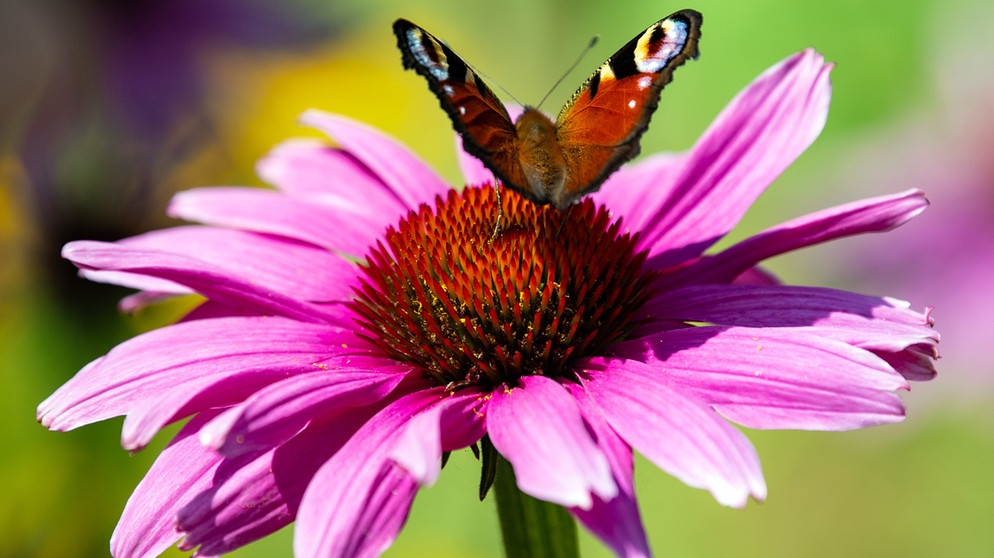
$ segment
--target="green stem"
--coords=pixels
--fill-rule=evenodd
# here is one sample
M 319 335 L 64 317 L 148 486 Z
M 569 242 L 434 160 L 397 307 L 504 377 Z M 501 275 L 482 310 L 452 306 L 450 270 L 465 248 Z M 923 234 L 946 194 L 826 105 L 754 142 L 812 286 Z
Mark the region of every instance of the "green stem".
M 505 552 L 507 558 L 579 558 L 576 523 L 568 512 L 560 506 L 537 499 L 523 493 L 518 489 L 512 467 L 506 459 L 499 457 L 494 487 Z

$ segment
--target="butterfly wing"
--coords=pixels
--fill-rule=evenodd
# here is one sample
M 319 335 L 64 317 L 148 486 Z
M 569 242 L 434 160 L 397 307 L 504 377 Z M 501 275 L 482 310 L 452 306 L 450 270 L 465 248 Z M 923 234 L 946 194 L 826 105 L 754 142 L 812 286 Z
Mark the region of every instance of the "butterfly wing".
M 561 190 L 555 193 L 552 202 L 560 209 L 586 194 L 597 190 L 610 174 L 639 153 L 639 142 L 657 105 L 662 88 L 671 81 L 673 71 L 687 60 L 697 58 L 702 15 L 694 10 L 681 10 L 655 23 L 616 52 L 585 82 L 564 107 L 557 118 L 557 136 L 566 164 L 567 176 Z
M 393 26 L 405 68 L 413 69 L 427 80 L 431 89 L 450 118 L 456 131 L 461 134 L 465 150 L 479 159 L 506 184 L 519 185 L 525 183 L 518 156 L 518 140 L 514 126 L 503 104 L 491 90 L 459 56 L 422 28 L 404 19 L 398 19 Z

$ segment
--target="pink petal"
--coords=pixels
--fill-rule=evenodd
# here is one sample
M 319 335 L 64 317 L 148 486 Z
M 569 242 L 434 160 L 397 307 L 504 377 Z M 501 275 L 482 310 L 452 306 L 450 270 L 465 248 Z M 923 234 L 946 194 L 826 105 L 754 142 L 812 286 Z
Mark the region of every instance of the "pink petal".
M 691 283 L 727 282 L 765 259 L 824 242 L 863 233 L 888 231 L 903 224 L 925 210 L 929 204 L 922 191 L 910 190 L 902 193 L 857 201 L 818 212 L 793 220 L 755 235 L 709 258 L 704 259 L 683 271 L 671 281 Z
M 187 552 L 199 546 L 196 556 L 218 556 L 279 530 L 293 521 L 293 516 L 273 477 L 273 450 L 262 454 L 246 455 L 234 460 L 223 460 L 217 470 L 206 476 L 210 481 L 205 488 L 178 511 L 176 519 L 176 529 L 186 535 L 177 548 Z M 304 471 L 298 470 L 305 479 Z
M 622 167 L 609 178 L 598 192 L 592 194 L 593 200 L 609 209 L 613 217 L 623 219 L 626 231 L 640 231 L 653 226 L 647 221 L 655 215 L 659 203 L 668 198 L 670 192 L 676 185 L 676 179 L 680 177 L 689 155 L 685 153 L 658 153 L 644 157 L 638 161 Z
M 257 163 L 257 172 L 261 178 L 286 193 L 296 198 L 361 213 L 365 212 L 369 217 L 402 215 L 409 209 L 373 172 L 349 152 L 329 146 L 320 141 L 308 139 L 296 139 L 282 142 Z
M 259 392 L 269 393 L 267 388 L 270 384 L 291 381 L 295 384 L 309 384 L 317 386 L 327 374 L 336 374 L 340 371 L 329 356 L 336 352 L 335 360 L 350 359 L 349 351 L 336 347 L 321 357 L 322 362 L 316 362 L 305 368 L 296 378 L 286 379 L 290 372 L 279 368 L 272 370 L 266 367 L 243 370 L 233 366 L 222 375 L 197 376 L 178 382 L 176 386 L 167 390 L 153 400 L 137 406 L 128 413 L 122 429 L 122 445 L 125 449 L 138 450 L 148 444 L 161 428 L 170 423 L 205 409 L 237 403 L 250 396 L 255 400 Z M 251 425 L 257 429 L 250 434 L 241 434 L 240 443 L 227 445 L 223 449 L 232 455 L 270 447 L 296 433 L 302 425 L 287 425 L 285 413 L 274 413 Z M 375 368 L 384 384 L 389 385 L 395 377 L 407 371 L 407 367 L 398 367 L 394 362 L 392 367 Z M 245 427 L 235 409 L 231 409 L 217 419 L 232 428 Z M 294 411 L 308 419 L 313 418 L 306 413 L 311 409 L 293 407 Z M 369 398 L 378 392 L 376 386 L 369 386 Z M 313 403 L 320 393 L 307 394 Z M 217 427 L 212 423 L 206 430 L 213 433 Z M 203 438 L 208 435 L 202 432 L 202 443 L 209 445 Z
M 124 244 L 87 241 L 76 241 L 65 245 L 62 255 L 90 275 L 99 275 L 90 270 L 121 272 L 148 276 L 173 282 L 184 286 L 209 298 L 235 308 L 254 308 L 257 314 L 273 314 L 313 322 L 328 321 L 327 312 L 319 306 L 305 302 L 259 284 L 251 275 L 243 276 L 244 270 L 232 270 L 186 255 L 130 247 Z M 265 274 L 274 282 L 280 281 L 279 273 Z M 336 268 L 330 267 L 322 270 L 334 275 Z M 294 268 L 282 271 L 293 273 Z M 325 294 L 333 295 L 335 291 L 329 291 Z M 283 281 L 292 281 L 287 276 Z
M 259 313 L 250 308 L 229 306 L 214 300 L 207 299 L 202 301 L 179 320 L 184 321 L 232 317 L 259 317 Z M 321 308 L 327 312 L 326 325 L 346 329 L 350 331 L 355 331 L 355 314 L 345 302 L 321 303 Z
M 301 117 L 301 123 L 323 131 L 383 181 L 390 190 L 409 208 L 413 209 L 424 203 L 433 203 L 436 196 L 444 196 L 451 188 L 429 167 L 403 144 L 375 129 L 357 121 L 342 116 L 309 109 Z
M 493 173 L 477 158 L 466 152 L 463 148 L 462 138 L 459 134 L 455 134 L 457 161 L 463 177 L 465 185 L 470 186 L 475 186 L 487 184 L 493 184 L 495 180 Z
M 726 107 L 687 155 L 682 171 L 669 188 L 665 175 L 660 193 L 645 192 L 642 201 L 653 208 L 642 221 L 648 226 L 642 232 L 640 247 L 648 249 L 661 269 L 698 256 L 729 232 L 738 222 L 761 192 L 808 147 L 819 134 L 826 120 L 831 91 L 828 75 L 831 68 L 818 53 L 809 49 L 787 59 L 764 72 Z M 626 189 L 619 184 L 611 190 Z
M 716 415 L 706 402 L 664 380 L 664 373 L 644 366 L 617 366 L 605 371 L 592 371 L 585 385 L 592 399 L 601 410 L 614 431 L 656 465 L 690 486 L 709 490 L 720 504 L 742 508 L 750 495 L 759 500 L 765 499 L 766 491 L 755 450 L 743 435 Z
M 770 271 L 758 266 L 748 269 L 734 278 L 732 282 L 736 284 L 746 285 L 761 286 L 779 285 L 783 282 Z
M 258 317 L 258 313 L 245 308 L 233 308 L 211 300 L 203 300 L 200 304 L 195 307 L 179 320 L 184 322 L 205 319 L 209 319 L 235 317 Z M 329 320 L 329 325 L 335 326 L 346 327 L 349 325 L 349 321 L 345 320 L 337 321 Z M 342 313 L 349 315 L 349 312 Z
M 149 306 L 160 303 L 173 298 L 178 295 L 189 294 L 193 293 L 184 287 L 172 283 L 172 288 L 177 289 L 170 292 L 165 292 L 161 290 L 145 290 L 123 297 L 119 302 L 118 307 L 119 311 L 128 314 L 133 314 Z M 120 280 L 111 280 L 110 283 L 119 285 L 130 286 L 133 288 L 143 289 L 145 287 L 130 285 L 126 285 Z M 92 273 L 100 275 L 106 272 L 87 272 L 86 274 Z M 89 278 L 99 282 L 99 279 Z M 116 272 L 107 272 L 112 274 Z
M 647 379 L 671 385 L 714 408 L 727 418 L 750 428 L 779 429 L 842 430 L 900 421 L 904 415 L 903 405 L 893 390 L 906 388 L 907 382 L 881 359 L 867 351 L 815 335 L 802 328 L 738 328 L 698 327 L 666 332 L 651 338 L 623 342 L 614 346 L 617 356 L 649 363 L 642 365 L 625 360 L 589 359 L 584 366 L 606 369 L 611 378 L 620 369 L 637 372 Z
M 437 479 L 440 469 L 442 453 L 441 432 L 439 425 L 442 410 L 440 406 L 436 406 L 417 415 L 407 424 L 397 442 L 390 457 L 395 463 L 401 467 L 421 486 L 432 486 Z
M 923 314 L 909 310 L 908 303 L 887 298 L 867 296 L 834 289 L 791 286 L 705 285 L 681 288 L 663 293 L 647 302 L 639 311 L 639 318 L 661 321 L 700 322 L 726 326 L 763 327 L 817 327 L 823 336 L 866 349 L 901 351 L 912 345 L 938 343 L 938 335 L 932 328 Z M 639 336 L 655 331 L 651 324 L 637 330 Z
M 348 412 L 351 408 L 368 405 L 386 399 L 411 369 L 399 366 L 394 369 L 373 371 L 332 369 L 328 371 L 295 376 L 272 384 L 254 393 L 243 403 L 228 410 L 204 428 L 200 434 L 201 443 L 229 457 L 271 448 L 294 436 L 317 416 L 327 420 L 329 416 Z
M 382 217 L 372 218 L 363 211 L 322 203 L 312 202 L 273 191 L 254 188 L 211 187 L 181 192 L 174 196 L 168 209 L 169 216 L 208 224 L 282 236 L 309 243 L 327 249 L 354 255 L 363 255 L 383 232 L 389 222 Z M 390 216 L 396 218 L 399 214 Z
M 174 390 L 187 390 L 187 401 L 195 401 L 206 385 L 219 387 L 217 395 L 200 401 L 210 407 L 230 404 L 258 388 L 260 383 L 267 383 L 294 374 L 320 371 L 321 363 L 345 343 L 361 351 L 365 344 L 348 330 L 272 317 L 236 317 L 192 321 L 165 327 L 133 338 L 117 346 L 105 356 L 91 363 L 38 406 L 39 421 L 48 428 L 63 431 L 153 405 L 164 395 Z M 173 406 L 162 410 L 159 420 L 147 419 L 150 423 L 161 424 L 163 415 L 171 418 L 183 408 Z
M 116 557 L 143 558 L 153 558 L 160 555 L 181 538 L 175 527 L 175 519 L 179 509 L 197 494 L 209 487 L 213 473 L 221 461 L 221 456 L 200 446 L 195 433 L 212 415 L 206 414 L 190 420 L 160 454 L 153 465 L 131 495 L 111 538 L 110 544 L 111 554 Z
M 412 419 L 405 426 L 395 446 L 390 453 L 390 458 L 403 468 L 422 486 L 432 486 L 439 475 L 442 452 L 464 448 L 478 441 L 485 433 L 485 424 L 482 409 L 485 403 L 479 395 L 467 391 L 445 399 Z
M 259 389 L 286 376 L 287 370 L 274 371 L 253 362 L 243 361 L 233 365 L 222 378 L 215 374 L 204 377 L 189 374 L 191 366 L 184 367 L 187 377 L 178 381 L 175 387 L 163 387 L 151 397 L 147 396 L 133 403 L 124 420 L 121 437 L 121 447 L 130 451 L 140 451 L 167 425 L 204 410 L 237 402 Z M 133 388 L 140 382 L 132 382 L 128 386 Z M 309 373 L 313 370 L 301 370 L 296 373 Z M 101 398 L 95 398 L 89 405 Z
M 563 384 L 576 400 L 586 423 L 600 448 L 604 451 L 619 489 L 618 495 L 608 501 L 594 495 L 592 507 L 588 510 L 570 508 L 569 512 L 591 532 L 598 537 L 619 556 L 628 558 L 645 557 L 651 555 L 637 504 L 633 478 L 634 462 L 632 450 L 611 428 L 600 410 L 581 386 L 571 383 Z
M 171 298 L 177 295 L 193 294 L 192 290 L 180 284 L 168 280 L 125 272 L 91 270 L 87 269 L 80 269 L 80 275 L 91 281 L 148 291 L 148 294 L 136 293 L 136 297 L 127 303 L 128 308 L 140 307 L 159 300 Z M 71 245 L 77 245 L 78 241 L 67 244 L 66 249 Z M 126 304 L 122 300 L 122 306 Z M 67 252 L 63 251 L 64 257 Z
M 390 459 L 389 455 L 405 426 L 414 416 L 444 400 L 444 389 L 438 388 L 413 392 L 391 403 L 360 428 L 337 453 L 318 470 L 304 494 L 295 528 L 294 555 L 301 558 L 332 556 L 377 556 L 391 544 L 405 521 L 418 486 L 416 479 L 403 468 Z
M 189 256 L 224 269 L 233 276 L 249 279 L 254 283 L 298 299 L 321 302 L 346 300 L 351 298 L 353 280 L 357 272 L 356 266 L 343 257 L 312 245 L 267 235 L 215 227 L 185 226 L 155 231 L 121 240 L 115 243 L 129 248 Z
M 885 361 L 906 379 L 913 381 L 929 381 L 935 379 L 937 372 L 935 367 L 936 361 L 939 357 L 939 352 L 935 342 L 930 342 L 913 345 L 899 351 L 892 351 L 873 349 L 873 353 Z
M 274 450 L 259 454 L 248 454 L 225 460 L 212 477 L 210 485 L 178 512 L 177 527 L 186 534 L 180 548 L 190 550 L 198 546 L 197 555 L 213 556 L 223 554 L 269 534 L 289 524 L 296 516 L 304 493 L 316 471 L 334 455 L 375 410 L 361 408 L 334 421 L 312 424 L 295 437 Z
M 513 467 L 519 488 L 524 492 L 537 498 L 565 506 L 590 509 L 593 504 L 592 494 L 608 501 L 617 495 L 618 490 L 605 455 L 587 430 L 576 402 L 563 387 L 555 381 L 543 376 L 526 376 L 520 379 L 521 387 L 495 390 L 487 412 L 487 430 L 495 448 Z

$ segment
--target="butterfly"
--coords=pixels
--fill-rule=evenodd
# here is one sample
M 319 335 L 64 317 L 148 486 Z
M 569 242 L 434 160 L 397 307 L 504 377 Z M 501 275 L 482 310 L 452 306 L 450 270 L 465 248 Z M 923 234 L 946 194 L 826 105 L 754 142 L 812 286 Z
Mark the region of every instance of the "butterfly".
M 640 152 L 639 142 L 657 105 L 662 88 L 671 81 L 673 71 L 687 60 L 697 58 L 702 15 L 695 10 L 681 10 L 653 24 L 617 51 L 588 78 L 561 110 L 555 122 L 536 108 L 529 107 L 513 122 L 502 102 L 468 65 L 447 46 L 422 28 L 404 19 L 398 19 L 393 26 L 405 68 L 413 69 L 425 78 L 462 137 L 465 150 L 482 161 L 504 185 L 538 204 L 551 204 L 561 211 L 586 194 L 596 191 L 612 173 Z

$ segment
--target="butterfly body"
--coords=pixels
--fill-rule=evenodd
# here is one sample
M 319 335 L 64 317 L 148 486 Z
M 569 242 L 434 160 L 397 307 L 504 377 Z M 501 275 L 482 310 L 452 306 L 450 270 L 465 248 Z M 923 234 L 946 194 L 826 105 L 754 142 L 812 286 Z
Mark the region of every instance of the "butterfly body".
M 401 18 L 393 24 L 405 67 L 414 69 L 426 79 L 463 139 L 465 150 L 480 159 L 503 184 L 539 204 L 550 203 L 561 210 L 584 195 L 594 191 L 619 167 L 639 153 L 639 142 L 658 103 L 660 91 L 672 78 L 672 71 L 688 59 L 696 57 L 702 17 L 697 11 L 683 10 L 659 21 L 631 40 L 596 70 L 562 109 L 555 121 L 536 108 L 527 107 L 513 123 L 502 102 L 459 56 L 423 29 Z
M 516 135 L 519 143 L 518 154 L 521 170 L 528 192 L 533 193 L 537 201 L 552 200 L 555 192 L 562 191 L 567 178 L 567 163 L 557 139 L 557 129 L 555 123 L 539 110 L 526 106 L 522 113 L 515 122 Z

